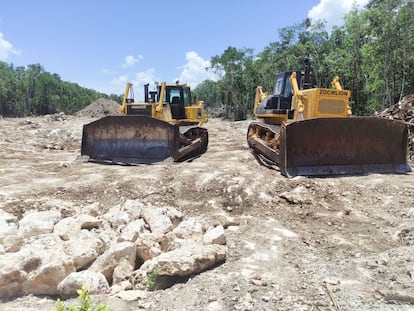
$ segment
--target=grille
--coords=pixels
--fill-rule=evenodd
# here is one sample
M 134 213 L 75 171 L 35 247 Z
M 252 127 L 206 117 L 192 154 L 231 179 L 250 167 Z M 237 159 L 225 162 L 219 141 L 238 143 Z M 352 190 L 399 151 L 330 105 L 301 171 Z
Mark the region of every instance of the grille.
M 141 106 L 135 105 L 128 105 L 127 108 L 127 114 L 130 115 L 145 115 L 152 116 L 152 106 L 150 105 L 139 105 Z
M 328 114 L 341 115 L 346 113 L 346 104 L 344 101 L 338 100 L 326 99 L 322 99 L 319 101 L 318 108 L 318 112 L 321 114 Z

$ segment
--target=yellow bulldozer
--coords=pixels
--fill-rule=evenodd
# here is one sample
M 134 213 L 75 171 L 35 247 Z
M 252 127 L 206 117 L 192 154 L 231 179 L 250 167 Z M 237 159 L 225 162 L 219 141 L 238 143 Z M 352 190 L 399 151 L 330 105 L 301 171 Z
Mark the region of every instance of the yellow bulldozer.
M 250 124 L 248 129 L 247 140 L 250 147 L 261 162 L 278 166 L 282 174 L 288 177 L 320 175 L 326 175 L 382 173 L 405 173 L 412 170 L 406 161 L 407 152 L 408 130 L 407 125 L 400 121 L 376 117 L 360 117 L 352 116 L 349 100 L 351 95 L 349 90 L 342 89 L 339 78 L 335 77 L 332 82 L 333 88 L 310 88 L 310 68 L 309 63 L 305 63 L 305 71 L 288 71 L 277 74 L 273 95 L 268 95 L 261 86 L 257 86 L 254 111 L 257 121 Z
M 190 87 L 186 84 L 182 84 L 178 82 L 170 84 L 164 83 L 157 83 L 154 91 L 149 91 L 149 84 L 144 85 L 144 102 L 134 102 L 133 84 L 127 82 L 119 116 L 108 116 L 84 125 L 82 138 L 81 155 L 88 156 L 90 161 L 120 164 L 129 164 L 154 163 L 170 158 L 178 162 L 193 159 L 206 151 L 208 144 L 208 131 L 200 125 L 207 122 L 208 118 L 205 112 L 203 101 L 192 102 Z

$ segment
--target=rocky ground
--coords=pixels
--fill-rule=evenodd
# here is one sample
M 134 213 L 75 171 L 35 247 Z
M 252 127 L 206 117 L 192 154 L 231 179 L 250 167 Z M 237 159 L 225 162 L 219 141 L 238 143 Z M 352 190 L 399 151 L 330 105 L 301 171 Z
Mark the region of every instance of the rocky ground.
M 414 174 L 351 176 L 316 178 L 299 177 L 288 179 L 282 176 L 278 170 L 260 165 L 247 147 L 246 136 L 248 121 L 234 122 L 211 119 L 207 124 L 210 140 L 207 153 L 191 162 L 132 166 L 102 165 L 79 160 L 82 125 L 97 118 L 79 114 L 75 116 L 58 115 L 1 120 L 0 177 L 0 208 L 20 220 L 28 213 L 65 207 L 67 217 L 71 216 L 71 209 L 77 210 L 93 205 L 103 213 L 132 200 L 156 207 L 170 207 L 180 212 L 184 218 L 203 219 L 209 223 L 223 224 L 227 249 L 226 258 L 204 271 L 181 279 L 170 287 L 127 298 L 108 292 L 96 293 L 93 299 L 109 304 L 113 310 L 404 310 L 414 309 Z M 27 295 L 1 300 L 0 310 L 53 310 L 57 297 Z M 3 248 L 2 256 L 7 256 L 7 249 Z M 73 298 L 66 303 L 77 304 Z

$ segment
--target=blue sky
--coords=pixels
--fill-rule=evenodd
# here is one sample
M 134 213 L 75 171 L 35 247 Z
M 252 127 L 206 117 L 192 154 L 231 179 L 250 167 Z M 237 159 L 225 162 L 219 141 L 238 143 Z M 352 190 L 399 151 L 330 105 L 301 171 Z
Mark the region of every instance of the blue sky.
M 278 40 L 278 29 L 293 25 L 309 17 L 313 19 L 325 19 L 329 25 L 340 24 L 343 14 L 352 7 L 353 0 L 296 0 L 290 1 L 268 0 L 180 0 L 171 1 L 161 0 L 156 1 L 108 0 L 17 0 L 9 1 L 5 0 L 0 2 L 0 60 L 18 66 L 39 63 L 49 72 L 58 74 L 62 80 L 72 82 L 105 93 L 122 94 L 127 80 L 136 84 L 135 91 L 146 82 L 163 81 L 171 82 L 178 79 L 194 87 L 205 79 L 214 77 L 205 70 L 213 56 L 222 54 L 227 47 L 252 48 L 257 53 L 263 50 L 270 42 Z M 363 6 L 368 0 L 358 0 Z

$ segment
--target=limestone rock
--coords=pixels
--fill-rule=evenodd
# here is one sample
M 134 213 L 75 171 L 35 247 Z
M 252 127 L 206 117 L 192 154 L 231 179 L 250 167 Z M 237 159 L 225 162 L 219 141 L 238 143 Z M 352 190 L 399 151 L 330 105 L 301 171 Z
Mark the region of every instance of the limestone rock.
M 117 228 L 130 222 L 130 216 L 125 212 L 114 209 L 112 209 L 107 213 L 102 216 L 102 218 L 108 222 L 112 228 Z
M 168 215 L 167 210 L 166 208 L 152 207 L 147 207 L 142 210 L 142 216 L 146 223 L 149 225 L 151 232 L 157 232 L 166 233 L 172 230 L 173 226 L 173 224 Z
M 107 278 L 108 282 L 112 282 L 114 269 L 119 263 L 122 259 L 126 259 L 133 267 L 135 265 L 136 255 L 136 251 L 135 244 L 131 242 L 122 242 L 114 245 L 97 258 L 88 270 L 101 273 Z
M 16 296 L 22 294 L 49 295 L 53 295 L 57 294 L 57 285 L 70 273 L 75 271 L 74 265 L 72 259 L 65 254 L 61 241 L 56 235 L 48 234 L 44 234 L 35 236 L 29 239 L 27 244 L 22 247 L 18 252 L 10 253 L 0 256 L 0 296 L 5 297 Z
M 203 242 L 206 244 L 216 244 L 225 245 L 226 243 L 226 239 L 224 229 L 222 225 L 221 225 L 211 228 L 204 234 L 203 238 Z
M 138 219 L 130 223 L 123 229 L 121 234 L 120 237 L 120 241 L 124 241 L 135 242 L 139 235 L 141 233 L 145 232 L 145 223 L 142 219 Z
M 95 233 L 85 230 L 80 230 L 78 234 L 71 236 L 68 240 L 64 242 L 65 251 L 73 260 L 76 271 L 86 267 L 92 263 L 96 258 L 106 250 L 106 243 Z
M 58 211 L 40 211 L 38 212 L 33 212 L 26 215 L 21 219 L 20 224 L 20 231 L 23 237 L 27 238 L 33 236 L 46 233 L 52 233 L 54 226 L 61 218 L 61 213 Z
M 202 241 L 204 232 L 205 232 L 205 224 L 200 220 L 196 218 L 188 218 L 180 223 L 176 228 L 174 228 L 173 232 L 176 236 L 177 237 L 183 239 L 191 239 L 195 240 Z
M 118 284 L 125 280 L 131 275 L 134 270 L 135 265 L 130 262 L 127 258 L 122 258 L 114 269 L 113 276 L 113 284 Z
M 19 233 L 19 222 L 17 218 L 13 215 L 6 212 L 0 209 L 0 244 L 4 247 L 4 251 L 8 251 L 9 252 L 14 251 L 18 251 L 20 245 L 24 239 Z
M 94 272 L 86 270 L 83 271 L 70 273 L 67 277 L 60 282 L 57 287 L 59 295 L 66 298 L 71 297 L 77 296 L 77 290 L 85 285 L 91 294 L 100 293 L 109 289 L 109 285 L 104 275 L 98 272 Z
M 169 252 L 163 253 L 152 259 L 147 261 L 138 269 L 146 274 L 154 271 L 163 276 L 186 276 L 192 274 L 199 273 L 205 270 L 219 262 L 226 260 L 227 250 L 225 246 L 215 244 L 205 245 L 195 243 L 189 244 Z

